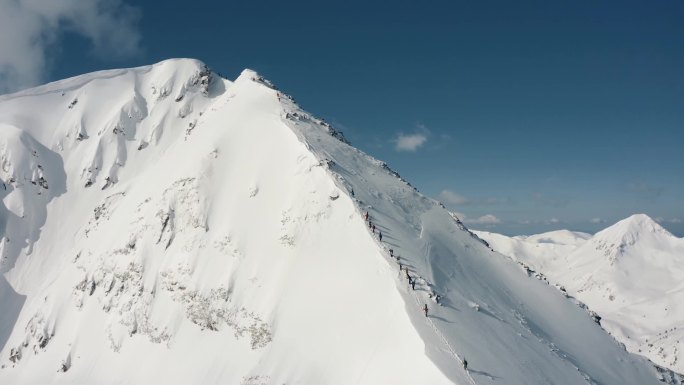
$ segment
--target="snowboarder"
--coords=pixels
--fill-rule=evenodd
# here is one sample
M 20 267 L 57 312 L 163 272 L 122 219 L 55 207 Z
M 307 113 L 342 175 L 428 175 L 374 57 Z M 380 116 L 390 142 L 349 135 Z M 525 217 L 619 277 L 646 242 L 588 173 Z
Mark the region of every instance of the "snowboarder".
M 424 304 L 423 310 L 426 318 L 427 316 L 428 318 L 428 308 L 427 304 Z
M 463 361 L 463 366 L 464 370 L 468 371 L 466 370 L 468 370 L 467 365 L 468 367 L 468 363 L 466 359 L 465 358 L 464 356 Z
M 379 231 L 379 239 L 382 243 L 382 233 L 383 232 Z

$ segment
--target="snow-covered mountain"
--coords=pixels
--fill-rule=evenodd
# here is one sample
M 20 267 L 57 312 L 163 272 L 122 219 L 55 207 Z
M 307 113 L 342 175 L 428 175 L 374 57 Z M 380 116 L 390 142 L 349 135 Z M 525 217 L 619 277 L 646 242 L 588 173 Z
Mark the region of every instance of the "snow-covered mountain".
M 246 69 L 234 82 L 219 77 L 199 61 L 182 59 L 134 69 L 97 72 L 0 97 L 0 219 L 2 235 L 0 290 L 0 384 L 122 383 L 216 384 L 658 384 L 664 375 L 645 358 L 629 353 L 580 309 L 554 289 L 527 275 L 511 259 L 489 250 L 438 203 L 422 195 L 381 162 L 352 147 L 331 126 L 300 109 L 291 98 L 254 72 Z M 398 263 L 416 280 L 415 291 L 409 286 Z M 383 237 L 380 241 L 364 218 L 365 211 Z M 469 361 L 468 372 L 461 367 L 463 356 Z M 428 318 L 421 310 L 428 304 Z
M 646 215 L 638 213 L 599 232 L 594 236 L 566 231 L 553 232 L 529 237 L 508 237 L 498 234 L 476 231 L 477 235 L 487 241 L 494 249 L 513 258 L 542 273 L 552 282 L 559 285 L 600 315 L 602 325 L 631 351 L 645 356 L 658 364 L 684 374 L 684 239 L 675 237 Z

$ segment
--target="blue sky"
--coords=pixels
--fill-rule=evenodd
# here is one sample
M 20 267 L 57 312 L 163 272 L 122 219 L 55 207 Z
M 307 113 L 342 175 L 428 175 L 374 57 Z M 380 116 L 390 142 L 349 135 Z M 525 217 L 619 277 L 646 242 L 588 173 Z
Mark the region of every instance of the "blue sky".
M 361 1 L 144 2 L 93 0 L 88 6 L 72 4 L 70 9 L 33 9 L 14 0 L 6 0 L 0 18 L 0 69 L 0 88 L 11 89 L 106 68 L 146 65 L 171 57 L 195 57 L 232 79 L 244 68 L 254 68 L 296 99 L 305 109 L 336 124 L 357 147 L 386 162 L 421 191 L 444 202 L 452 210 L 462 213 L 468 226 L 511 234 L 532 233 L 561 228 L 593 232 L 634 213 L 645 212 L 678 236 L 684 236 L 684 2 L 678 0 L 648 1 L 405 1 L 385 2 Z M 13 21 L 12 39 L 1 32 Z

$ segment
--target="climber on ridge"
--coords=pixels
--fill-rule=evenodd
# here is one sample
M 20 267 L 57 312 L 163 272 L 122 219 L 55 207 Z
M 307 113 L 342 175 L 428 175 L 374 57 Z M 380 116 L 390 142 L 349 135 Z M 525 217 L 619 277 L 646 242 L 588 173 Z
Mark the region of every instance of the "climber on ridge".
M 369 214 L 367 210 L 365 213 L 365 220 L 368 221 L 369 219 Z
M 380 232 L 379 230 L 379 240 L 382 241 L 382 236 L 383 238 L 382 234 L 381 230 Z
M 428 308 L 427 304 L 424 304 L 423 310 L 426 318 L 427 316 L 428 318 Z

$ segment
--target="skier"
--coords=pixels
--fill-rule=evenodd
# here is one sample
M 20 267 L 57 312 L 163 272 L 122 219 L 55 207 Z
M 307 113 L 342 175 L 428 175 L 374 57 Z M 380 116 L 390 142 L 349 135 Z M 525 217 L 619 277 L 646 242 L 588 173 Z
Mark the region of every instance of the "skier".
M 365 213 L 365 220 L 368 221 L 369 219 L 369 214 L 367 210 Z
M 393 253 L 393 249 L 389 248 L 391 249 L 389 249 L 390 257 L 394 257 Z
M 369 220 L 368 223 L 369 228 L 373 228 L 373 225 L 371 220 Z
M 427 316 L 428 318 L 428 308 L 427 304 L 424 304 L 423 310 L 426 318 Z
M 379 239 L 382 243 L 382 233 L 383 232 L 379 231 Z
M 416 279 L 413 279 L 411 282 L 412 290 L 415 291 L 415 287 Z
M 372 231 L 375 235 L 375 230 L 376 228 L 374 224 L 372 226 Z
M 467 365 L 468 367 L 468 363 L 466 359 L 465 358 L 464 356 L 463 361 L 463 366 L 464 370 L 468 371 L 466 370 L 468 370 Z

